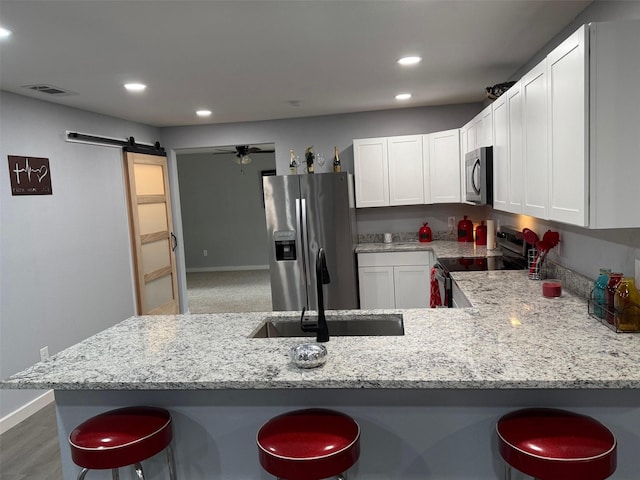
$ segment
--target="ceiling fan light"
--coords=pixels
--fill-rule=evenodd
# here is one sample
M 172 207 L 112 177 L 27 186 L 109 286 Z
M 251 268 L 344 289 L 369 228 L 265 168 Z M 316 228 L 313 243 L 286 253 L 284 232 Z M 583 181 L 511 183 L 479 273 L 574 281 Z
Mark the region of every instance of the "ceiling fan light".
M 235 159 L 234 157 L 234 162 L 239 165 L 244 165 L 248 164 L 252 162 L 252 159 L 247 155 L 236 155 Z

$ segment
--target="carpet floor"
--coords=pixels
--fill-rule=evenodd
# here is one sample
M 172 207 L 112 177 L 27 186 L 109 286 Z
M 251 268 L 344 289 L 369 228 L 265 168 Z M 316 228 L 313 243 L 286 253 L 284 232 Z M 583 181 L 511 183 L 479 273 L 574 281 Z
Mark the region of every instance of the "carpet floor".
M 272 311 L 272 303 L 269 270 L 240 270 L 238 271 L 195 272 L 187 273 L 187 288 L 189 309 L 190 313 L 210 313 L 261 312 Z

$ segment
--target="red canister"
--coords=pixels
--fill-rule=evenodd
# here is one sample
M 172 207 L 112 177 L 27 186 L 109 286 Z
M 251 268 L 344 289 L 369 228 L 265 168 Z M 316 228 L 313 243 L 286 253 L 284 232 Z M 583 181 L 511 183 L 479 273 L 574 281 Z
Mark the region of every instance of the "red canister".
M 472 223 L 465 215 L 462 221 L 461 219 L 458 224 L 458 242 L 474 242 L 473 235 L 473 225 Z
M 422 227 L 419 230 L 419 232 L 418 237 L 420 242 L 431 242 L 432 240 L 432 232 L 430 227 L 428 227 L 428 223 L 424 223 Z
M 479 223 L 481 224 L 476 227 L 476 245 L 486 245 L 487 243 L 487 227 L 484 223 L 484 220 Z

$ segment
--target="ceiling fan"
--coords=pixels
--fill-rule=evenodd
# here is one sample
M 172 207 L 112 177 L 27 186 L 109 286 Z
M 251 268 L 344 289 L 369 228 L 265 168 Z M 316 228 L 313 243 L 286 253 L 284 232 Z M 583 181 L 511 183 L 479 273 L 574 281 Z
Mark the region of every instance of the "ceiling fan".
M 252 160 L 249 156 L 249 154 L 254 153 L 273 153 L 276 151 L 273 149 L 264 149 L 259 147 L 246 145 L 238 145 L 240 146 L 235 146 L 235 150 L 219 150 L 213 153 L 214 155 L 229 154 L 235 154 L 234 162 L 240 165 L 250 164 Z

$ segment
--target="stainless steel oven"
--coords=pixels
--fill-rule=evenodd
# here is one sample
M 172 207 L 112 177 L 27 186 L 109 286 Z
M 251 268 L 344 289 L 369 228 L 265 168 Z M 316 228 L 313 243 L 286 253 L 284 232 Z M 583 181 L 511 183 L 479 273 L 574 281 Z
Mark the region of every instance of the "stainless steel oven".
M 497 244 L 500 248 L 501 254 L 496 256 L 474 257 L 451 257 L 439 258 L 434 266 L 435 272 L 434 277 L 441 296 L 442 307 L 457 308 L 470 305 L 467 299 L 457 286 L 451 277 L 450 272 L 463 272 L 505 270 L 526 270 L 526 253 L 527 245 L 524 241 L 522 233 L 510 227 L 503 227 L 497 236 Z

